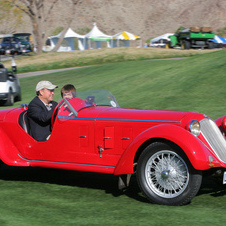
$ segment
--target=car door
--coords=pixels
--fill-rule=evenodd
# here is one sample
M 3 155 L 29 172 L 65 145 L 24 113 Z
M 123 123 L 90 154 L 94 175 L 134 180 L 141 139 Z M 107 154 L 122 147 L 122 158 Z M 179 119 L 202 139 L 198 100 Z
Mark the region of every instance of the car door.
M 116 165 L 121 156 L 131 142 L 132 140 L 132 128 L 130 124 L 126 122 L 110 120 L 111 119 L 99 119 L 101 120 L 97 120 L 95 129 L 96 131 L 95 148 L 95 152 L 99 155 L 100 163 L 103 164 L 112 165 Z

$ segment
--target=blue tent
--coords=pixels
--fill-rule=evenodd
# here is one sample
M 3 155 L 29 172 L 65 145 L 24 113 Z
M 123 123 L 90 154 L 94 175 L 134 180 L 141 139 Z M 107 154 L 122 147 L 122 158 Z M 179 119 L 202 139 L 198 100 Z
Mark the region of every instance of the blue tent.
M 222 37 L 215 35 L 214 39 L 212 39 L 213 42 L 218 43 L 226 44 L 226 39 Z

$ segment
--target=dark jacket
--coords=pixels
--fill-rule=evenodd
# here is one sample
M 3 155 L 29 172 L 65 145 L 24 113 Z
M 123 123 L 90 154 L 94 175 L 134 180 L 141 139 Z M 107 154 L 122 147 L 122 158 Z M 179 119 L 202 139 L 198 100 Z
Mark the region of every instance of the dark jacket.
M 53 101 L 50 103 L 52 103 L 52 107 L 50 111 L 48 111 L 46 107 L 42 101 L 36 96 L 30 103 L 28 106 L 28 108 L 27 115 L 29 120 L 31 131 L 31 136 L 38 141 L 45 141 L 47 137 L 51 134 L 51 118 L 54 110 L 57 105 L 57 102 Z

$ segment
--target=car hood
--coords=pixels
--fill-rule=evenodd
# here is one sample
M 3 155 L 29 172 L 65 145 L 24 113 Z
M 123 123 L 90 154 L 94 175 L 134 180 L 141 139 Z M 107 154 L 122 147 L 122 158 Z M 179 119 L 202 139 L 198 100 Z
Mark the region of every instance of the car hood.
M 178 123 L 180 123 L 183 118 L 188 115 L 200 114 L 198 113 L 188 112 L 184 111 L 178 111 L 158 110 L 147 110 L 135 109 L 115 108 L 110 108 L 106 110 L 99 113 L 97 117 L 99 119 L 107 120 L 114 119 L 129 120 L 131 119 L 137 121 L 147 120 L 164 121 L 162 122 L 167 121 Z

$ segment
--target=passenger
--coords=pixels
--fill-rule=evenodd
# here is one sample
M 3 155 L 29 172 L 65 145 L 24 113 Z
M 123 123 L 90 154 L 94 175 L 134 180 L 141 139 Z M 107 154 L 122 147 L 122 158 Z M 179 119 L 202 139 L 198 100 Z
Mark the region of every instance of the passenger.
M 71 84 L 66 84 L 68 85 L 64 85 L 61 90 L 61 95 L 63 99 L 71 99 L 76 97 L 76 88 Z
M 85 101 L 79 98 L 76 98 L 76 88 L 71 84 L 66 84 L 68 85 L 64 85 L 61 90 L 61 95 L 63 99 L 71 100 L 70 101 L 70 103 L 73 107 L 75 111 L 79 111 L 82 108 L 86 106 Z M 73 116 L 73 115 L 70 109 L 64 101 L 63 100 L 59 103 L 58 110 L 59 115 L 64 116 Z
M 76 97 L 76 87 L 75 89 L 74 85 L 70 84 L 68 84 L 64 85 L 61 89 L 61 96 L 64 100 L 65 99 L 69 100 Z M 58 104 L 58 113 L 61 115 L 68 116 L 71 112 L 70 110 L 63 100 Z M 63 108 L 61 107 L 64 106 Z
M 55 85 L 48 81 L 40 81 L 36 86 L 36 92 L 37 96 L 29 103 L 27 115 L 29 119 L 31 130 L 31 136 L 38 141 L 46 141 L 50 135 L 51 133 L 51 118 L 54 110 L 57 105 L 57 102 L 53 101 L 54 89 L 59 87 Z

